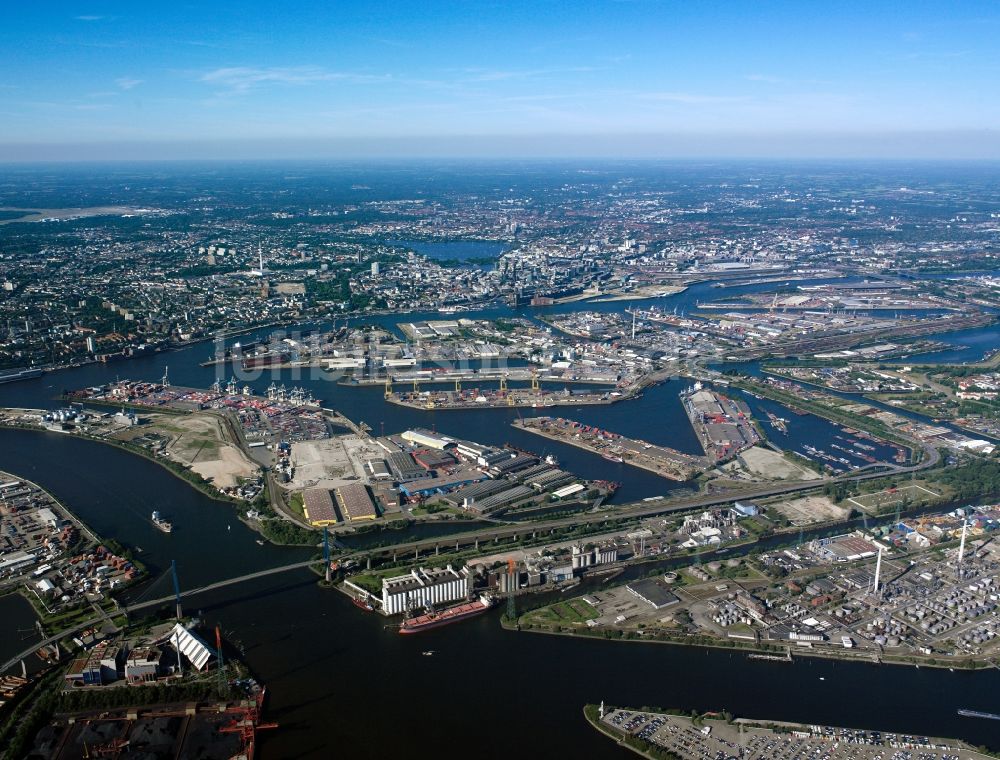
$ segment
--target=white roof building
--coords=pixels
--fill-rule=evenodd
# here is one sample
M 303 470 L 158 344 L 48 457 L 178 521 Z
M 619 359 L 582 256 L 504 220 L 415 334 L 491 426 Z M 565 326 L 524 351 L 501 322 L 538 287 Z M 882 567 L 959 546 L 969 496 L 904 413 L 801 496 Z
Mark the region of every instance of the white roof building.
M 166 638 L 168 642 L 178 649 L 197 671 L 203 671 L 214 653 L 205 642 L 179 623 L 177 623 Z

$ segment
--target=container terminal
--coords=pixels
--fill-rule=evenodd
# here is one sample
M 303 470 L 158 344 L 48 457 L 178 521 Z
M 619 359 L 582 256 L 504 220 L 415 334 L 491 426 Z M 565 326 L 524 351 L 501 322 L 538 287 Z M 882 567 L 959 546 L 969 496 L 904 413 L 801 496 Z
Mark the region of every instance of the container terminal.
M 499 390 L 474 389 L 462 390 L 460 381 L 456 381 L 455 391 L 420 391 L 418 383 L 414 383 L 414 391 L 398 393 L 391 390 L 391 384 L 386 385 L 386 401 L 393 404 L 420 409 L 451 410 L 495 408 L 540 408 L 556 406 L 605 405 L 637 397 L 639 392 L 625 393 L 618 391 L 592 392 L 576 392 L 566 389 L 559 391 L 544 390 L 535 385 L 530 389 L 507 389 L 504 382 Z
M 699 381 L 680 395 L 686 412 L 706 454 L 716 462 L 724 461 L 762 441 L 762 437 L 754 425 L 749 407 L 743 401 L 733 399 L 703 387 Z
M 515 427 L 598 454 L 612 461 L 621 462 L 645 469 L 668 479 L 685 482 L 713 464 L 707 457 L 689 455 L 668 447 L 656 446 L 641 440 L 627 438 L 622 435 L 562 418 L 546 417 L 535 417 L 516 421 L 511 424 Z

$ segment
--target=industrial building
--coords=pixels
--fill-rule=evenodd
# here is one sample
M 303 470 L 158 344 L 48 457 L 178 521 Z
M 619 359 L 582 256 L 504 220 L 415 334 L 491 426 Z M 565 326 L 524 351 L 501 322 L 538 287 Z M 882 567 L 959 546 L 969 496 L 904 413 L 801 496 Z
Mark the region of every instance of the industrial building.
M 400 437 L 405 441 L 419 447 L 441 450 L 456 448 L 457 446 L 456 442 L 452 439 L 424 429 L 405 430 Z
M 373 520 L 378 516 L 375 506 L 366 486 L 360 483 L 354 483 L 338 487 L 335 491 L 337 502 L 345 519 L 350 521 Z
M 395 479 L 399 482 L 406 482 L 419 479 L 432 477 L 433 473 L 425 469 L 414 461 L 413 457 L 407 452 L 399 451 L 388 454 L 388 463 L 391 471 Z
M 155 680 L 159 674 L 159 666 L 161 654 L 160 650 L 156 648 L 143 646 L 132 649 L 128 654 L 125 661 L 125 680 L 131 684 L 151 682 Z
M 602 565 L 616 562 L 618 558 L 618 549 L 613 545 L 595 546 L 588 550 L 578 546 L 573 546 L 571 551 L 572 563 L 572 568 L 575 570 L 598 565 Z
M 478 500 L 494 495 L 511 487 L 509 482 L 502 480 L 485 480 L 480 482 L 467 485 L 453 492 L 444 498 L 444 501 L 452 506 L 461 508 L 468 509 Z
M 373 459 L 366 462 L 366 468 L 369 472 L 373 480 L 390 480 L 392 476 L 384 459 Z
M 401 614 L 407 611 L 431 605 L 442 605 L 467 599 L 472 589 L 472 579 L 467 567 L 457 572 L 450 564 L 445 568 L 428 569 L 418 568 L 405 575 L 382 579 L 382 611 L 388 615 Z
M 180 623 L 176 623 L 169 633 L 163 640 L 169 643 L 185 657 L 193 668 L 203 672 L 214 653 L 204 641 L 186 628 Z
M 679 598 L 674 594 L 661 582 L 655 579 L 644 579 L 626 585 L 626 589 L 633 595 L 658 610 L 679 602 Z
M 323 526 L 336 524 L 338 520 L 332 495 L 329 489 L 321 488 L 310 488 L 303 491 L 303 508 L 306 519 L 314 526 Z
M 99 686 L 109 684 L 118 680 L 120 670 L 124 660 L 124 650 L 120 645 L 107 641 L 101 641 L 87 655 L 73 661 L 64 676 L 67 685 Z
M 400 492 L 407 496 L 423 495 L 428 496 L 439 493 L 446 493 L 466 485 L 486 479 L 486 475 L 474 469 L 468 468 L 454 473 L 435 476 L 400 484 Z
M 514 485 L 506 490 L 473 501 L 465 508 L 483 515 L 493 514 L 536 495 L 535 491 L 530 487 L 522 485 Z

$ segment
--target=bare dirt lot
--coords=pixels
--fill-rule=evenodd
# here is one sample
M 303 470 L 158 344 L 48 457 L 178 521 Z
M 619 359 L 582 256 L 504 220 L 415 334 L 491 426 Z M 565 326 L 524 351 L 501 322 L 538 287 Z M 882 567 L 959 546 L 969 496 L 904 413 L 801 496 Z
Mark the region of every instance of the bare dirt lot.
M 788 459 L 782 454 L 762 446 L 754 446 L 740 454 L 738 459 L 742 461 L 747 469 L 754 474 L 770 479 L 807 480 L 820 479 L 820 475 L 809 468 L 798 464 Z
M 827 496 L 808 496 L 786 501 L 780 501 L 769 505 L 769 509 L 778 512 L 797 526 L 829 521 L 846 519 L 849 512 L 847 508 L 835 505 Z
M 348 434 L 325 440 L 294 442 L 292 446 L 291 459 L 294 470 L 294 479 L 285 487 L 295 490 L 317 486 L 333 489 L 350 481 L 367 481 L 370 475 L 365 468 L 366 462 L 372 459 L 384 459 L 387 452 L 373 440 L 353 434 Z
M 196 413 L 187 415 L 149 415 L 150 423 L 130 428 L 118 436 L 125 439 L 152 432 L 160 434 L 167 439 L 165 450 L 175 461 L 190 465 L 193 470 L 220 488 L 236 486 L 240 479 L 255 477 L 258 473 L 258 466 L 245 455 L 239 446 L 232 442 L 222 418 L 215 414 Z

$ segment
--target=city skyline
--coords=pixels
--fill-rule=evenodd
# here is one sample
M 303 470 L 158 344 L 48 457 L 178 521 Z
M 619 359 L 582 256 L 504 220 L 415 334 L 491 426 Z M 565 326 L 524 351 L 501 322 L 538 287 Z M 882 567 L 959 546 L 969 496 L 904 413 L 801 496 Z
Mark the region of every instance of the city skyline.
M 299 4 L 293 13 L 281 13 L 261 3 L 221 3 L 205 8 L 137 9 L 121 3 L 66 4 L 20 9 L 0 33 L 5 54 L 0 83 L 0 161 L 102 159 L 477 156 L 1000 158 L 999 103 L 990 95 L 1000 59 L 993 43 L 1000 21 L 996 6 L 979 2 L 945 10 L 933 3 L 909 4 L 904 15 L 896 5 L 881 3 L 805 9 L 784 2 L 762 9 L 743 3 L 717 8 L 641 1 L 616 3 L 429 5 L 416 10 L 400 3 L 332 10 L 322 3 Z

